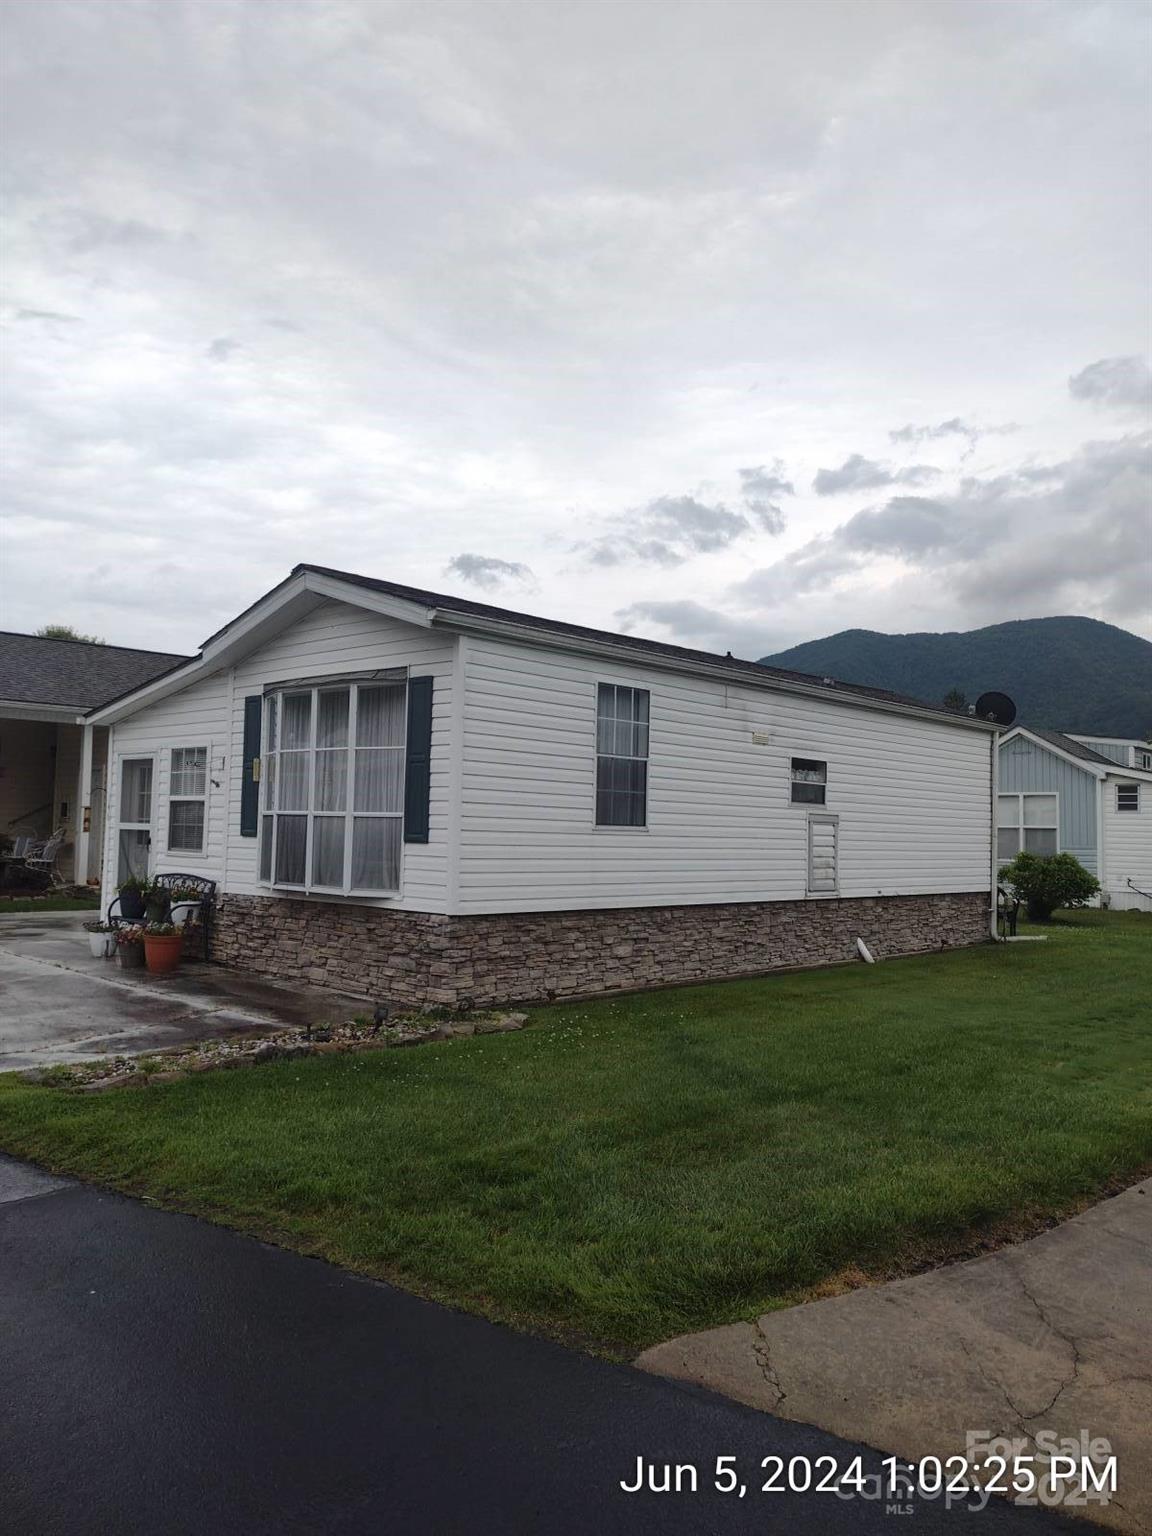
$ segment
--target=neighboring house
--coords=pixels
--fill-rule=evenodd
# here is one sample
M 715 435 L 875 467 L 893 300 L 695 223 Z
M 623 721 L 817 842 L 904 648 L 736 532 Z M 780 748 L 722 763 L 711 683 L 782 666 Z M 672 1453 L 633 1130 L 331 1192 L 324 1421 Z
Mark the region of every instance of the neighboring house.
M 1101 903 L 1125 909 L 1152 910 L 1152 766 L 1141 766 L 1152 754 L 1145 742 L 1110 740 L 1102 743 L 1045 729 L 1018 726 L 1003 734 L 1000 746 L 997 857 L 1006 862 L 1022 850 L 1043 854 L 1071 852 L 1101 882 Z
M 84 714 L 187 660 L 186 656 L 0 631 L 0 836 L 7 838 L 28 834 L 43 838 L 62 828 L 66 838 L 58 862 L 61 873 L 79 883 L 99 879 L 107 730 L 85 724 Z
M 111 806 L 106 838 L 106 898 L 131 870 L 196 872 L 220 882 L 214 954 L 228 963 L 409 1002 L 546 998 L 856 959 L 858 936 L 883 955 L 975 943 L 989 936 L 995 868 L 992 832 L 996 729 L 984 722 L 888 693 L 533 616 L 305 564 L 206 642 L 197 659 L 90 716 L 110 732 Z

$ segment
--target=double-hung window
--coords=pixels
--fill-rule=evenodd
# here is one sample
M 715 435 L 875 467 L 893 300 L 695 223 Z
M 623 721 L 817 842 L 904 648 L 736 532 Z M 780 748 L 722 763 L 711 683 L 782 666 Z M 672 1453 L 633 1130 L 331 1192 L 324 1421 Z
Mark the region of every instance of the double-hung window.
M 1140 783 L 1123 783 L 1116 786 L 1116 812 L 1138 812 L 1140 808 Z
M 1059 851 L 1057 795 L 1044 793 L 1009 793 L 998 796 L 997 839 L 997 856 L 1002 861 L 1012 860 L 1021 851 L 1049 857 Z
M 363 682 L 287 688 L 267 694 L 264 706 L 261 812 L 260 879 L 274 886 L 336 894 L 387 894 L 399 891 L 404 801 L 407 695 L 405 672 Z
M 207 789 L 207 748 L 203 746 L 185 746 L 171 749 L 170 757 L 167 846 L 169 851 L 202 853 L 204 849 Z
M 625 686 L 601 683 L 597 693 L 596 788 L 595 804 L 596 826 L 646 827 L 646 817 L 650 697 L 648 690 Z
M 791 761 L 791 803 L 822 805 L 826 804 L 827 776 L 827 761 L 799 758 L 793 757 Z

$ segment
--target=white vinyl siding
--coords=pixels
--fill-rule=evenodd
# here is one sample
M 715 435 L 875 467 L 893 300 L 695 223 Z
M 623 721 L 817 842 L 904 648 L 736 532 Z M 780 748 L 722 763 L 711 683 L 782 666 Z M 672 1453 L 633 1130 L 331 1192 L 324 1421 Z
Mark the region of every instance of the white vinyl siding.
M 1102 799 L 1103 862 L 1105 894 L 1111 905 L 1122 910 L 1133 909 L 1152 911 L 1152 783 L 1139 783 L 1139 810 L 1118 810 L 1118 787 L 1131 781 L 1118 777 L 1107 780 L 1099 786 Z
M 152 757 L 153 767 L 149 868 L 151 874 L 188 872 L 219 880 L 225 864 L 227 794 L 213 790 L 212 779 L 225 783 L 229 730 L 229 681 L 227 671 L 205 678 L 149 708 L 144 709 L 111 727 L 109 741 L 103 869 L 105 903 L 115 894 L 119 864 L 118 844 L 124 759 Z M 172 750 L 194 745 L 206 749 L 206 791 L 203 847 L 198 851 L 169 847 L 169 808 L 172 796 Z M 178 757 L 176 789 L 183 791 L 187 783 Z
M 839 817 L 839 887 L 843 897 L 987 890 L 990 882 L 991 739 L 960 723 L 907 718 L 817 698 L 811 699 L 487 639 L 468 639 L 457 910 L 464 912 L 552 910 L 687 903 L 804 899 L 807 893 L 807 806 L 790 804 L 792 757 L 828 762 L 827 811 Z M 646 834 L 642 837 L 606 836 L 594 826 L 596 699 L 602 681 L 650 691 L 650 729 Z

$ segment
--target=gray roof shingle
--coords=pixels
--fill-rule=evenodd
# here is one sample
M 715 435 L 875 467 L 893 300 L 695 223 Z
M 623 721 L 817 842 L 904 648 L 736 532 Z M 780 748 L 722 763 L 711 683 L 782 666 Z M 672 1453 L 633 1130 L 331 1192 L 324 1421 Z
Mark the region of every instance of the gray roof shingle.
M 1021 726 L 1033 736 L 1042 740 L 1070 755 L 1097 766 L 1104 766 L 1114 770 L 1119 766 L 1116 761 L 1101 754 L 1073 738 L 1054 730 L 1030 726 Z
M 294 568 L 292 575 L 304 570 L 440 610 L 494 619 L 564 636 L 589 639 L 627 647 L 643 654 L 665 656 L 692 665 L 746 671 L 751 679 L 769 677 L 809 685 L 826 685 L 830 694 L 843 694 L 930 711 L 961 721 L 968 717 L 944 706 L 878 688 L 822 678 L 802 672 L 764 666 L 756 662 L 650 640 L 628 634 L 615 633 L 502 608 L 451 595 L 442 594 L 304 562 Z
M 136 688 L 191 658 L 182 655 L 0 631 L 0 698 L 18 703 L 73 707 L 80 711 L 91 709 Z

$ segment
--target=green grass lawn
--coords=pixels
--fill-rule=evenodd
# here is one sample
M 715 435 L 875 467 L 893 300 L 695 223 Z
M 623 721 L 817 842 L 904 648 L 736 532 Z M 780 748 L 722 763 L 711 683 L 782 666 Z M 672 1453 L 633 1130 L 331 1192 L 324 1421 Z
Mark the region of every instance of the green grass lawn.
M 752 1315 L 860 1271 L 876 1277 L 969 1251 L 982 1235 L 1021 1235 L 1152 1167 L 1152 915 L 1083 913 L 1050 928 L 1048 940 L 539 1009 L 525 1031 L 357 1056 L 326 1056 L 87 1097 L 0 1078 L 0 1146 L 13 1153 L 245 1229 L 448 1301 L 609 1351 L 631 1351 L 667 1335 Z
M 94 891 L 89 895 L 81 896 L 63 895 L 54 893 L 44 897 L 0 897 L 0 915 L 7 913 L 19 913 L 65 911 L 98 911 L 100 906 L 99 893 Z

